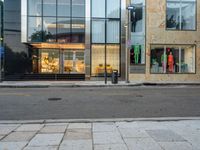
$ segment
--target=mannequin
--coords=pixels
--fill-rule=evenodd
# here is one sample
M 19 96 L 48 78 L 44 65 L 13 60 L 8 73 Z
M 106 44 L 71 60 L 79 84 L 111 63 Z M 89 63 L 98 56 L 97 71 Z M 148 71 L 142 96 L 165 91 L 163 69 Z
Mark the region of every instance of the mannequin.
M 135 64 L 138 64 L 139 63 L 139 59 L 140 49 L 140 45 L 134 45 L 134 56 Z
M 174 67 L 174 58 L 172 54 L 172 52 L 170 52 L 170 54 L 168 56 L 168 60 L 169 72 L 172 73 L 174 69 L 173 65 Z
M 167 58 L 167 56 L 166 53 L 162 54 L 161 59 L 161 61 L 163 70 L 163 74 L 166 70 Z

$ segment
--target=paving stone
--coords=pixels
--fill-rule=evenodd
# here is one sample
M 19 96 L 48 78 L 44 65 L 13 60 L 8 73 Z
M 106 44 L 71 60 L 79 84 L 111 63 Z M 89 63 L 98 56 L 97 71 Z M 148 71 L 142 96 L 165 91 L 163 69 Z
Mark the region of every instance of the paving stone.
M 8 134 L 17 128 L 19 126 L 0 126 L 0 135 L 7 135 Z
M 193 149 L 197 150 L 195 149 L 200 150 L 200 134 L 198 133 L 188 133 L 187 135 L 183 135 L 183 136 L 188 142 L 192 144 L 193 147 L 196 147 Z
M 120 134 L 118 133 L 120 132 L 93 132 L 93 138 L 94 144 L 122 144 L 124 143 L 122 139 Z
M 14 131 L 38 131 L 45 125 L 41 124 L 26 124 L 22 125 L 18 128 Z
M 32 140 L 30 139 L 37 133 L 35 132 L 12 132 L 12 133 L 5 137 L 2 141 L 7 142 L 20 142 Z
M 110 132 L 117 131 L 118 130 L 115 123 L 109 122 L 107 123 L 93 123 L 93 132 Z
M 92 136 L 91 129 L 68 129 L 64 137 L 64 140 L 79 140 L 84 139 L 82 140 L 87 139 L 92 139 Z
M 52 125 L 59 126 L 68 126 L 70 124 L 68 123 L 48 123 L 44 124 L 47 126 L 48 125 L 52 126 L 50 125 L 54 126 Z
M 137 122 L 117 122 L 115 123 L 118 128 L 121 128 L 124 129 L 122 128 L 126 129 L 130 128 L 139 129 L 140 128 Z
M 148 130 L 146 131 L 155 141 L 160 142 L 177 142 L 186 141 L 184 138 L 174 132 L 170 130 Z
M 137 129 L 133 129 L 129 128 L 131 129 L 119 129 L 121 133 L 124 138 L 140 138 L 151 137 L 145 132 L 147 131 Z
M 0 142 L 0 150 L 22 150 L 25 146 L 27 143 L 28 142 Z
M 192 145 L 187 142 L 159 142 L 159 146 L 160 144 L 161 146 L 164 150 L 194 150 L 194 146 L 193 148 Z
M 85 128 L 88 129 L 88 128 L 91 129 L 91 123 L 70 123 L 68 127 L 68 129 L 80 129 L 78 128 L 83 129 Z
M 5 135 L 0 135 L 0 140 L 2 140 Z
M 31 147 L 38 146 L 58 146 L 60 143 L 62 139 L 64 134 L 37 134 L 30 142 L 28 146 L 33 146 Z
M 42 146 L 38 147 L 27 147 L 23 150 L 57 150 L 58 148 L 58 146 Z
M 62 142 L 59 148 L 59 150 L 92 150 L 92 140 L 66 140 Z
M 128 150 L 125 144 L 110 144 L 108 145 L 94 145 L 94 150 Z
M 68 126 L 63 126 L 51 125 L 47 125 L 39 131 L 41 132 L 39 133 L 64 133 L 67 127 Z
M 159 144 L 155 142 L 152 138 L 128 138 L 124 139 L 129 150 L 163 150 L 159 145 Z

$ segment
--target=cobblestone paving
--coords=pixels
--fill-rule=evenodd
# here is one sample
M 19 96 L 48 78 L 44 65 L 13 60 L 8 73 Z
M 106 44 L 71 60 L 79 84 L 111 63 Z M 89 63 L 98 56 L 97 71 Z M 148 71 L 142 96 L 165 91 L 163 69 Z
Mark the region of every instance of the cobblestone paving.
M 200 150 L 200 120 L 188 120 L 184 121 L 165 121 L 161 122 L 151 121 L 118 122 L 89 123 L 59 123 L 37 124 L 0 124 L 0 150 Z

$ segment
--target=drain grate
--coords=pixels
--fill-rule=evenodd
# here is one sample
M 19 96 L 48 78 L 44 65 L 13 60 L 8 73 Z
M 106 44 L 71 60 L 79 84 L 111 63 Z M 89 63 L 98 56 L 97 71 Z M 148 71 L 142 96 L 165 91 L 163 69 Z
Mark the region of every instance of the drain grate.
M 48 101 L 57 101 L 62 100 L 62 98 L 48 98 Z

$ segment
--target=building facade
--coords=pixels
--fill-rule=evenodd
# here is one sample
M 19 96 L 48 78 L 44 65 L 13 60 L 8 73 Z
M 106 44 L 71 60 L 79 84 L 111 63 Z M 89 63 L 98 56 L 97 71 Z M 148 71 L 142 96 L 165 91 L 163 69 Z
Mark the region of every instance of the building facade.
M 18 78 L 31 80 L 36 78 L 47 79 L 73 79 L 102 80 L 105 75 L 110 76 L 113 70 L 118 70 L 120 80 L 143 81 L 169 81 L 186 80 L 191 81 L 200 80 L 200 44 L 200 38 L 199 23 L 200 17 L 199 4 L 198 0 L 153 0 L 155 1 L 148 0 L 71 0 L 18 0 L 14 1 L 4 0 L 4 43 L 6 49 L 5 58 L 5 80 Z M 131 6 L 132 10 L 127 10 L 127 6 Z

